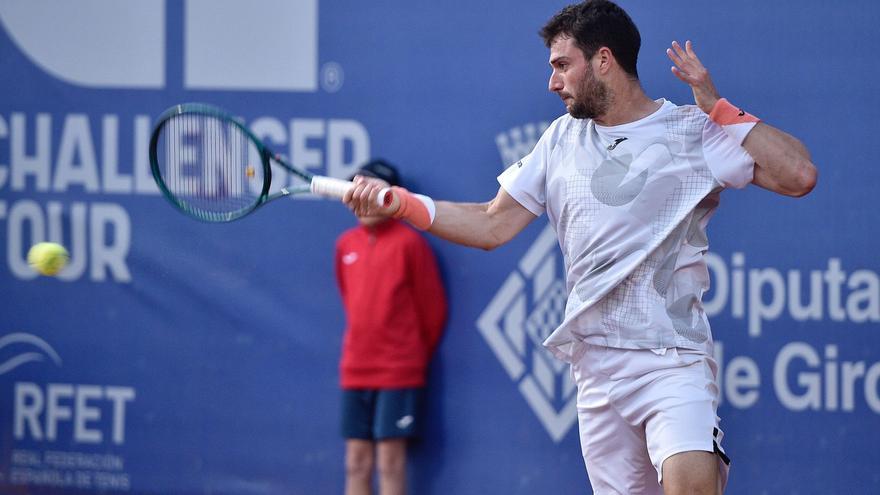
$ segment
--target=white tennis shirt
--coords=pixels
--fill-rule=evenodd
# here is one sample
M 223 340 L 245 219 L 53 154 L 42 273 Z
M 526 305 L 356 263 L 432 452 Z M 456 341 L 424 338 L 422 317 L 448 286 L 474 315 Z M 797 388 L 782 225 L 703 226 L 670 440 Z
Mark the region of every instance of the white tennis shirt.
M 583 342 L 617 348 L 650 349 L 677 347 L 712 352 L 712 340 L 708 321 L 702 306 L 702 294 L 709 288 L 709 277 L 704 255 L 709 247 L 705 228 L 718 203 L 722 188 L 742 188 L 752 181 L 754 163 L 743 147 L 696 106 L 679 106 L 660 99 L 661 107 L 649 116 L 634 122 L 610 127 L 598 125 L 590 119 L 575 119 L 567 114 L 552 122 L 531 153 L 499 175 L 499 183 L 512 197 L 536 216 L 546 212 L 557 234 L 565 262 L 568 295 L 563 322 L 546 339 L 543 344 L 562 360 L 574 361 L 582 355 Z

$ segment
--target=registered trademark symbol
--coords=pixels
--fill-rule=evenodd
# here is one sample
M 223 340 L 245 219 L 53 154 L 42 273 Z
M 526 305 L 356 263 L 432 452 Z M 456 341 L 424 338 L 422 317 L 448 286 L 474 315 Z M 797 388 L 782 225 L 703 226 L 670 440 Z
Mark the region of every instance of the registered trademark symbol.
M 334 93 L 340 90 L 344 81 L 344 72 L 342 66 L 335 62 L 328 62 L 323 65 L 321 72 L 321 85 L 324 90 L 329 93 Z

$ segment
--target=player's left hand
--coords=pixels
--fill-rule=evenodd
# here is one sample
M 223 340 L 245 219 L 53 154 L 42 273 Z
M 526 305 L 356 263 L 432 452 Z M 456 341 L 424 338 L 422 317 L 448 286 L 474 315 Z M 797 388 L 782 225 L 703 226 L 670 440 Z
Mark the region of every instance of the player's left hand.
M 677 41 L 673 41 L 671 47 L 666 50 L 667 55 L 676 65 L 670 68 L 674 75 L 691 87 L 696 105 L 706 113 L 710 113 L 716 102 L 720 98 L 707 69 L 702 64 L 693 49 L 692 42 L 687 40 L 684 49 Z

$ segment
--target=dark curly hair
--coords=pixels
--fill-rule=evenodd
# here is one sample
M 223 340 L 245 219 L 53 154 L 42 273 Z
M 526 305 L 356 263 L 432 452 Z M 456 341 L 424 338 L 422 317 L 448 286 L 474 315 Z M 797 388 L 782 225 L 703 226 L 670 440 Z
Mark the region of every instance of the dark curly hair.
M 627 13 L 619 6 L 609 0 L 588 0 L 567 6 L 551 18 L 539 33 L 548 49 L 554 39 L 561 35 L 572 37 L 587 59 L 591 58 L 599 48 L 604 46 L 610 49 L 622 69 L 634 78 L 638 79 L 637 60 L 641 42 L 639 31 Z

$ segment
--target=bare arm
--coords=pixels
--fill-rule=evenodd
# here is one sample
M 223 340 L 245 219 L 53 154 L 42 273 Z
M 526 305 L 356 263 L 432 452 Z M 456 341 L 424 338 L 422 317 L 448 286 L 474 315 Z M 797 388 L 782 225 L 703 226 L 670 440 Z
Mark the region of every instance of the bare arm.
M 742 145 L 755 161 L 753 183 L 761 187 L 783 195 L 798 197 L 805 195 L 811 191 L 815 185 L 817 177 L 817 171 L 805 146 L 797 138 L 760 121 L 747 135 Z M 711 80 L 708 71 L 698 59 L 689 40 L 683 49 L 676 41 L 667 51 L 667 55 L 675 64 L 671 71 L 681 80 L 689 85 L 693 91 L 695 102 L 704 112 L 709 113 L 720 98 Z
M 487 203 L 457 203 L 441 201 L 436 202 L 436 217 L 429 231 L 441 238 L 463 245 L 489 250 L 505 244 L 537 217 L 511 197 L 503 188 L 499 188 L 496 197 Z
M 505 244 L 537 217 L 511 197 L 504 189 L 500 187 L 496 197 L 487 203 L 459 203 L 443 201 L 435 201 L 436 212 L 434 220 L 428 231 L 441 238 L 459 244 L 489 250 Z M 355 214 L 364 216 L 369 215 L 394 216 L 399 206 L 399 201 L 389 208 L 381 208 L 375 204 L 375 199 L 386 183 L 366 178 L 359 177 L 355 179 L 356 186 L 344 196 L 343 201 Z
M 809 152 L 799 140 L 788 134 L 760 121 L 744 140 L 742 145 L 756 161 L 753 183 L 761 187 L 784 195 L 798 197 L 804 196 L 814 188 L 817 178 L 817 171 L 811 160 Z

